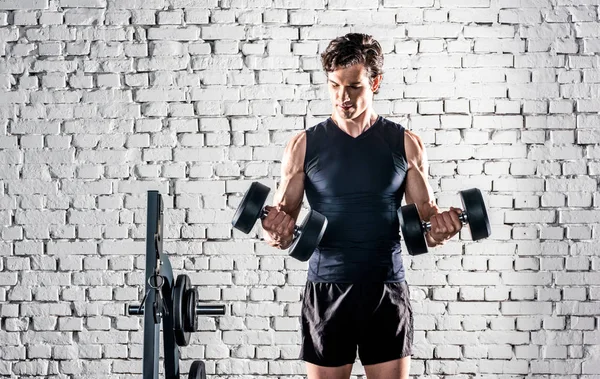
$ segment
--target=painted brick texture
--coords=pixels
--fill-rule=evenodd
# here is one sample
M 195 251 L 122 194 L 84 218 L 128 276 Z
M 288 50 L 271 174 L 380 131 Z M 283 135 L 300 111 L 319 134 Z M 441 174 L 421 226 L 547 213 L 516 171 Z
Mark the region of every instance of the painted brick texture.
M 405 258 L 416 327 L 411 376 L 417 378 L 600 378 L 600 260 L 597 244 L 600 234 L 600 36 L 599 1 L 593 0 L 71 0 L 0 0 L 0 377 L 55 378 L 141 378 L 142 318 L 124 315 L 124 304 L 141 301 L 145 266 L 146 190 L 160 190 L 165 201 L 165 245 L 176 274 L 187 272 L 203 301 L 228 304 L 226 317 L 201 317 L 190 346 L 182 348 L 182 371 L 186 373 L 193 360 L 204 359 L 211 378 L 299 378 L 305 375 L 304 363 L 298 360 L 300 302 L 307 266 L 260 242 L 258 226 L 248 236 L 231 228 L 232 216 L 250 182 L 258 180 L 272 187 L 278 183 L 283 148 L 292 136 L 329 116 L 330 105 L 319 56 L 331 38 L 353 31 L 373 34 L 385 49 L 384 82 L 374 104 L 377 112 L 420 134 L 430 159 L 429 179 L 441 209 L 460 205 L 458 190 L 476 186 L 484 192 L 494 233 L 488 240 L 472 242 L 468 230 L 426 255 Z M 352 378 L 364 378 L 364 369 L 357 361 Z

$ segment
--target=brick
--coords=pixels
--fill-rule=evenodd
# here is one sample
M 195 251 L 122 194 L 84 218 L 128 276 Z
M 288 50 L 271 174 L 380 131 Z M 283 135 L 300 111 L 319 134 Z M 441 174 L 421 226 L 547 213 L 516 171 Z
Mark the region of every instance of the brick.
M 422 8 L 429 7 L 433 6 L 434 2 L 433 0 L 406 0 L 402 1 L 398 0 L 384 0 L 383 5 L 385 7 L 397 7 L 418 8 Z
M 499 310 L 498 303 L 492 302 L 474 302 L 470 301 L 468 302 L 455 302 L 449 303 L 448 308 L 448 314 L 481 315 L 498 314 Z
M 463 26 L 459 24 L 449 23 L 437 23 L 439 24 L 423 25 L 409 25 L 407 28 L 408 36 L 412 38 L 455 38 L 459 35 L 463 28 Z
M 451 9 L 449 13 L 449 21 L 454 22 L 461 22 L 466 23 L 470 22 L 487 23 L 492 23 L 498 21 L 498 12 L 490 9 L 474 9 L 467 6 L 465 7 L 468 9 Z
M 473 116 L 473 127 L 479 129 L 522 129 L 524 124 L 524 117 L 519 115 L 513 116 Z
M 514 99 L 527 99 L 550 98 L 559 98 L 559 89 L 558 84 L 538 84 L 532 85 L 524 84 L 522 85 L 512 85 L 508 87 L 509 98 Z
M 580 38 L 595 37 L 600 37 L 600 33 L 597 28 L 596 28 L 594 23 L 576 23 L 575 26 L 575 33 L 576 37 Z
M 427 333 L 429 342 L 434 344 L 457 345 L 466 345 L 475 344 L 477 340 L 478 336 L 476 332 L 469 332 L 455 331 L 449 332 L 435 331 L 431 331 Z
M 501 303 L 501 310 L 502 314 L 507 315 L 528 315 L 551 314 L 552 312 L 552 303 L 548 302 L 530 302 L 524 301 L 518 302 L 507 302 Z
M 72 7 L 75 8 L 106 8 L 107 4 L 106 0 L 60 0 L 60 6 L 64 8 Z
M 465 285 L 469 284 L 484 285 L 495 285 L 500 283 L 500 276 L 496 273 L 483 273 L 465 272 L 460 274 L 456 273 L 450 273 L 448 276 L 448 280 L 449 284 L 454 285 Z
M 205 26 L 201 28 L 201 33 L 202 39 L 207 40 L 216 40 L 220 39 L 235 40 L 242 40 L 246 38 L 246 32 L 243 26 Z
M 539 9 L 501 9 L 499 15 L 499 22 L 502 23 L 516 24 L 527 25 L 536 25 L 542 23 L 542 15 Z
M 0 3 L 0 10 L 15 10 L 20 9 L 24 10 L 45 9 L 49 7 L 49 0 L 2 0 Z
M 513 37 L 515 33 L 515 29 L 513 26 L 505 25 L 495 25 L 491 26 L 464 26 L 464 36 L 467 38 L 509 38 Z

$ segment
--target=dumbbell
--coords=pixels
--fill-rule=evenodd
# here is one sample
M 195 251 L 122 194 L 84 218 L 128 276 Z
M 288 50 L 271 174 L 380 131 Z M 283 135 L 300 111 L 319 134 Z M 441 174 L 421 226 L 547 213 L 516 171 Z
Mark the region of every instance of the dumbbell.
M 463 225 L 468 224 L 470 229 L 473 240 L 479 240 L 489 237 L 491 233 L 491 229 L 484 201 L 480 190 L 476 188 L 460 191 L 460 195 L 463 206 L 462 213 L 458 216 Z M 427 253 L 428 249 L 425 237 L 425 233 L 429 232 L 431 228 L 431 224 L 420 219 L 416 204 L 410 204 L 401 207 L 399 214 L 400 223 L 402 232 L 408 251 L 410 255 L 417 255 Z
M 294 239 L 288 251 L 289 255 L 301 261 L 307 261 L 310 257 L 322 238 L 327 226 L 327 218 L 318 212 L 311 209 L 306 216 L 300 226 L 296 225 L 294 228 Z M 270 188 L 258 182 L 253 182 L 250 187 L 244 195 L 234 215 L 232 223 L 233 227 L 247 234 L 249 233 L 258 219 L 263 219 L 267 216 L 268 212 L 264 206 L 270 190 Z

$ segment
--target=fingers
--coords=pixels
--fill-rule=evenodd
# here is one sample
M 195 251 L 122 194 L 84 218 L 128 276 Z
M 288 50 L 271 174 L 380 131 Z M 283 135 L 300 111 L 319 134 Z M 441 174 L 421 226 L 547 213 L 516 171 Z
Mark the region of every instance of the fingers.
M 450 215 L 452 223 L 454 227 L 455 232 L 461 231 L 463 224 L 459 216 L 462 214 L 462 210 L 457 208 L 451 207 L 450 211 L 448 212 Z
M 439 234 L 443 233 L 442 226 L 441 228 L 440 223 L 438 220 L 438 214 L 431 216 L 429 220 L 430 226 L 430 234 Z
M 279 207 L 266 206 L 265 208 L 268 212 L 266 216 L 262 221 L 262 228 L 268 233 L 272 240 L 276 242 L 278 245 L 283 246 L 287 245 L 292 242 L 295 223 L 294 219 Z
M 439 242 L 449 239 L 462 229 L 462 223 L 459 216 L 462 213 L 460 209 L 452 208 L 450 210 L 431 216 L 430 221 L 431 227 L 430 234 L 433 239 Z
M 292 242 L 294 238 L 294 230 L 296 222 L 293 218 L 288 215 L 281 224 L 283 228 L 283 232 L 279 233 L 278 236 L 280 242 L 281 248 L 287 248 Z
M 441 219 L 443 225 L 444 233 L 453 234 L 459 231 L 461 226 L 460 221 L 456 212 L 451 211 L 443 212 L 439 215 Z
M 289 217 L 289 222 L 287 226 L 286 230 L 291 231 L 291 235 L 293 236 L 295 230 L 296 222 L 292 217 Z

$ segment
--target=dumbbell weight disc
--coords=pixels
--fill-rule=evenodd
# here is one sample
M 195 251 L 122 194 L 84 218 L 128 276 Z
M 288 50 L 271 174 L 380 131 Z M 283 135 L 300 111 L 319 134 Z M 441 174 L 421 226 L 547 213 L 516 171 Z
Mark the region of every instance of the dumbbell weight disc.
M 193 362 L 190 368 L 188 379 L 206 379 L 206 374 L 204 361 L 198 360 Z
M 294 240 L 292 244 L 289 248 L 289 255 L 301 261 L 307 261 L 312 255 L 314 250 L 322 238 L 327 226 L 327 220 L 325 216 L 311 209 L 306 216 L 301 224 L 298 228 L 298 235 Z
M 234 215 L 232 223 L 235 228 L 246 234 L 248 234 L 260 216 L 267 198 L 270 191 L 270 188 L 258 182 L 253 182 L 250 187 L 244 195 Z
M 489 237 L 491 233 L 491 228 L 484 201 L 480 190 L 476 188 L 472 188 L 460 192 L 463 208 L 467 216 L 469 227 L 473 240 L 483 239 Z
M 425 253 L 429 250 L 428 249 L 422 222 L 419 215 L 417 207 L 415 204 L 409 204 L 401 207 L 399 214 L 399 219 L 403 237 L 407 248 L 410 255 L 417 255 Z
M 184 306 L 186 310 L 186 316 L 184 320 L 184 330 L 187 332 L 197 332 L 197 322 L 196 311 L 197 297 L 198 299 L 196 289 L 193 287 L 186 291 L 186 300 Z
M 173 326 L 175 339 L 178 346 L 187 346 L 189 343 L 191 333 L 185 330 L 185 321 L 187 317 L 186 294 L 191 286 L 190 280 L 188 276 L 184 274 L 182 274 L 177 277 L 176 283 L 173 289 Z

